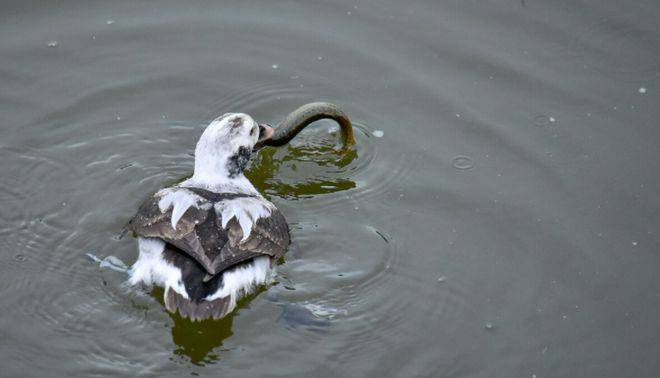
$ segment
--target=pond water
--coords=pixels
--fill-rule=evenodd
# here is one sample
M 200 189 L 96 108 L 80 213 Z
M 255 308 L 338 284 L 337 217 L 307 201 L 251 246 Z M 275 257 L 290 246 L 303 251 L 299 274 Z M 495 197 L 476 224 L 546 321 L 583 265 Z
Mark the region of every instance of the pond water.
M 420 2 L 351 0 L 347 1 L 213 2 L 3 2 L 0 19 L 0 376 L 177 376 L 564 377 L 648 377 L 660 375 L 660 106 L 660 4 L 656 1 L 432 1 Z M 322 100 L 338 103 L 356 124 L 357 147 L 349 154 L 336 154 L 334 124 L 320 120 L 283 149 L 263 149 L 249 168 L 250 179 L 286 214 L 294 242 L 278 269 L 275 283 L 242 302 L 238 310 L 224 320 L 192 323 L 164 311 L 161 292 L 128 287 L 123 273 L 100 265 L 86 256 L 113 257 L 131 265 L 137 255 L 135 238 L 116 236 L 144 197 L 192 173 L 194 144 L 210 119 L 233 110 L 275 124 L 302 103 Z

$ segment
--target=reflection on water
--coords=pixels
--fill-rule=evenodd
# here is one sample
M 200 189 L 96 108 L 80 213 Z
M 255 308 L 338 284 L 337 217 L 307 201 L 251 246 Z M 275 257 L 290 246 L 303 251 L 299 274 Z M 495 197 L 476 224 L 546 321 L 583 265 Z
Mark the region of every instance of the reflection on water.
M 192 322 L 179 316 L 170 314 L 173 322 L 172 331 L 172 340 L 177 346 L 173 354 L 180 356 L 185 356 L 191 363 L 201 365 L 215 362 L 219 360 L 223 341 L 233 335 L 232 327 L 233 319 L 235 312 L 220 320 L 206 320 L 198 322 Z
M 277 196 L 286 199 L 295 199 L 308 198 L 318 195 L 348 190 L 356 187 L 356 183 L 351 180 L 351 173 L 355 168 L 358 155 L 357 146 L 347 150 L 339 149 L 336 144 L 337 135 L 319 135 L 310 130 L 299 135 L 296 141 L 281 148 L 268 147 L 261 150 L 253 160 L 251 167 L 246 175 L 261 193 Z
M 248 298 L 237 303 L 237 309 L 223 319 L 217 320 L 212 319 L 196 322 L 191 321 L 186 318 L 182 318 L 178 313 L 173 314 L 166 310 L 173 323 L 171 330 L 173 343 L 177 346 L 172 353 L 178 356 L 184 356 L 192 363 L 198 365 L 202 365 L 215 362 L 220 359 L 220 348 L 225 340 L 233 335 L 232 327 L 233 319 L 244 305 Z M 152 290 L 151 294 L 164 308 L 163 295 L 164 289 L 157 287 Z

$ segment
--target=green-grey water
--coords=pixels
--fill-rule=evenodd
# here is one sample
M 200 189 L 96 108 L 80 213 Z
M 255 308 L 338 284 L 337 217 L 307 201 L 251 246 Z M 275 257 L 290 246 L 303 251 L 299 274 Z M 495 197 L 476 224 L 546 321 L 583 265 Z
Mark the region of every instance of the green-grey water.
M 660 169 L 660 52 L 660 4 L 656 1 L 349 1 L 208 2 L 4 1 L 0 7 L 0 373 L 7 377 L 79 376 L 524 377 L 652 377 L 660 375 Z M 357 146 L 348 154 L 335 153 L 334 123 L 320 120 L 285 147 L 263 149 L 249 167 L 249 179 L 285 214 L 292 230 L 293 245 L 277 269 L 276 282 L 241 302 L 238 310 L 224 320 L 193 323 L 164 311 L 161 291 L 128 287 L 124 273 L 101 267 L 85 254 L 117 258 L 130 265 L 137 256 L 135 239 L 116 237 L 144 197 L 192 172 L 194 145 L 209 120 L 228 111 L 248 112 L 260 122 L 276 123 L 299 105 L 313 101 L 333 101 L 355 121 Z

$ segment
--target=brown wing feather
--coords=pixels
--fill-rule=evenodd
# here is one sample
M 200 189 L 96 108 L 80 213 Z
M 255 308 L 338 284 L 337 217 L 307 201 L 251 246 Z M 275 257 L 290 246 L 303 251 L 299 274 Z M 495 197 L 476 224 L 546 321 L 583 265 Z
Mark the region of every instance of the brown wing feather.
M 234 218 L 227 223 L 227 228 L 228 242 L 225 244 L 220 253 L 221 258 L 216 260 L 215 270 L 221 271 L 237 263 L 259 255 L 267 255 L 276 260 L 280 258 L 284 253 L 290 242 L 290 238 L 288 226 L 282 214 L 277 209 L 273 209 L 269 217 L 258 219 L 253 227 L 249 237 L 245 241 L 241 242 L 243 235 L 242 229 L 238 221 Z
M 214 208 L 210 206 L 206 209 L 202 209 L 192 206 L 188 208 L 178 222 L 174 230 L 171 225 L 172 208 L 161 213 L 158 204 L 160 198 L 152 196 L 141 205 L 137 213 L 126 226 L 137 235 L 148 237 L 158 237 L 175 246 L 195 259 L 205 270 L 214 275 L 236 264 L 260 255 L 268 255 L 276 259 L 283 255 L 288 245 L 290 240 L 288 227 L 284 218 L 278 210 L 274 209 L 269 217 L 258 219 L 252 227 L 252 231 L 248 239 L 241 243 L 243 233 L 238 221 L 234 217 L 227 223 L 226 228 L 221 227 L 221 218 L 216 215 Z
M 158 237 L 184 251 L 200 263 L 209 273 L 216 274 L 210 270 L 213 265 L 214 251 L 221 250 L 227 239 L 224 230 L 213 227 L 214 221 L 214 212 L 211 208 L 207 210 L 190 206 L 178 222 L 175 229 L 171 227 L 172 208 L 161 213 L 158 204 L 159 198 L 153 195 L 141 205 L 137 213 L 128 225 L 129 229 L 136 234 L 145 237 Z M 200 237 L 200 230 L 204 237 Z

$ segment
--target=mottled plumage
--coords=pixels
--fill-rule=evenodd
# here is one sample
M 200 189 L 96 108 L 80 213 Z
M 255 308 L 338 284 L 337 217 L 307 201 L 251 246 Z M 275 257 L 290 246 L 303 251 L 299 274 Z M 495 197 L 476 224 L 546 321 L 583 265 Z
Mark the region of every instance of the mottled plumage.
M 281 213 L 263 197 L 236 193 L 215 193 L 204 189 L 196 188 L 173 187 L 168 190 L 184 193 L 192 197 L 199 196 L 198 204 L 188 206 L 176 223 L 176 229 L 172 225 L 172 215 L 177 206 L 172 206 L 163 211 L 158 207 L 162 197 L 163 189 L 145 201 L 140 207 L 136 215 L 129 223 L 129 229 L 137 235 L 148 237 L 157 237 L 176 247 L 197 261 L 209 274 L 214 275 L 240 262 L 262 255 L 267 255 L 278 260 L 283 255 L 289 243 L 289 236 L 287 224 Z M 224 228 L 222 214 L 215 210 L 230 201 L 240 201 L 240 199 L 247 199 L 252 202 L 261 203 L 270 210 L 270 216 L 244 220 L 252 223 L 250 234 L 243 241 L 244 235 L 240 222 L 235 216 L 227 220 Z M 252 204 L 245 204 L 247 209 Z
M 284 254 L 290 242 L 289 229 L 283 216 L 275 206 L 259 194 L 243 174 L 256 142 L 273 135 L 271 127 L 258 125 L 246 114 L 227 114 L 212 122 L 206 129 L 197 144 L 195 155 L 195 171 L 191 178 L 171 187 L 161 189 L 142 203 L 136 214 L 129 222 L 126 228 L 138 236 L 140 255 L 131 269 L 130 283 L 156 284 L 165 288 L 164 298 L 166 309 L 194 320 L 223 317 L 234 309 L 238 299 L 266 281 L 272 264 Z

